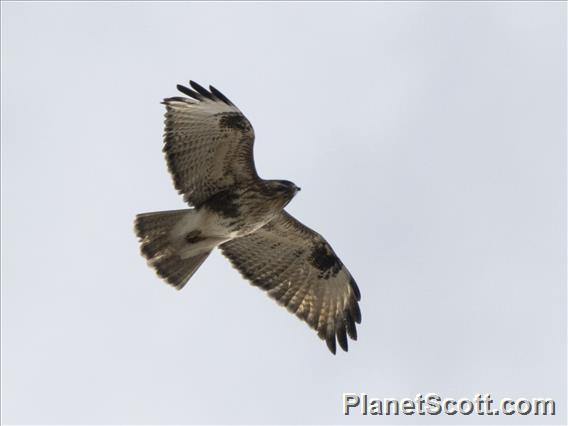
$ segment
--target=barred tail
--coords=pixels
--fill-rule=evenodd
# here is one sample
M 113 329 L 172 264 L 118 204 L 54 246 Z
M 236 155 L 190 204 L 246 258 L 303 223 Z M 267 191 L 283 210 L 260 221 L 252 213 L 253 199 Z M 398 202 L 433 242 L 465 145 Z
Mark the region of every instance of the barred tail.
M 187 256 L 187 249 L 184 245 L 191 244 L 182 236 L 174 234 L 174 227 L 183 220 L 191 222 L 191 216 L 196 214 L 195 210 L 185 209 L 179 210 L 145 213 L 137 215 L 135 221 L 135 231 L 140 241 L 142 254 L 147 260 L 149 265 L 153 267 L 159 276 L 178 290 L 182 288 L 210 254 L 213 247 L 204 247 L 197 253 Z

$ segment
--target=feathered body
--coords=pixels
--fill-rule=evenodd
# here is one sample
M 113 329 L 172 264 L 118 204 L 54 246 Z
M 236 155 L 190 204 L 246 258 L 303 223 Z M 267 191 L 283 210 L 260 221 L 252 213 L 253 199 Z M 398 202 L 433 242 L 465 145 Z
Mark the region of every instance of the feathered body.
M 290 216 L 284 209 L 300 189 L 294 183 L 284 180 L 263 180 L 257 175 L 253 159 L 254 131 L 248 120 L 226 97 L 212 86 L 209 91 L 191 81 L 192 88 L 177 86 L 188 98 L 177 97 L 165 99 L 166 123 L 164 152 L 176 187 L 193 209 L 138 214 L 135 224 L 136 232 L 141 241 L 141 251 L 160 276 L 179 290 L 183 287 L 215 247 L 219 247 L 232 264 L 254 285 L 260 287 L 290 311 L 313 327 L 334 354 L 336 341 L 347 351 L 347 336 L 357 339 L 355 324 L 361 321 L 359 306 L 360 292 L 354 280 L 325 239 Z
M 231 190 L 222 191 L 214 195 L 204 202 L 198 210 L 207 212 L 209 216 L 215 217 L 215 221 L 225 228 L 225 234 L 232 238 L 245 236 L 257 230 L 276 217 L 291 200 L 299 189 L 292 182 L 282 181 L 271 181 L 261 180 L 245 187 L 237 187 Z

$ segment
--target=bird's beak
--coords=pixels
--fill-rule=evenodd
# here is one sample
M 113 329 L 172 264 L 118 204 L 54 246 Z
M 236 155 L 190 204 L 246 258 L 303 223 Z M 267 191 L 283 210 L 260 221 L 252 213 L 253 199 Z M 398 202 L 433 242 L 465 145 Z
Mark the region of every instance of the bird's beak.
M 296 186 L 296 192 L 302 191 L 301 190 L 301 188 Z

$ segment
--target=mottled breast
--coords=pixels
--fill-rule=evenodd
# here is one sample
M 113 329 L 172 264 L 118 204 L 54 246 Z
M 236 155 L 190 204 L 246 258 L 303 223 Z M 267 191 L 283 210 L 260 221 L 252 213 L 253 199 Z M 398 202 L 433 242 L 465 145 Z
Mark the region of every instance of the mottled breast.
M 246 235 L 259 229 L 275 217 L 282 210 L 283 206 L 262 192 L 249 187 L 250 188 L 236 188 L 222 191 L 217 193 L 208 199 L 200 208 L 204 208 L 215 215 L 218 226 L 223 229 L 234 238 Z

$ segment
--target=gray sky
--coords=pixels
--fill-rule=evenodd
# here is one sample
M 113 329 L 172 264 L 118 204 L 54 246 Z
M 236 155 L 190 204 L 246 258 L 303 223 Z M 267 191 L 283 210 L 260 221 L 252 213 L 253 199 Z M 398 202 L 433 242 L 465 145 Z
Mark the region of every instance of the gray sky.
M 7 423 L 451 423 L 566 423 L 566 3 L 245 3 L 2 3 L 2 422 Z M 162 153 L 163 98 L 176 95 L 175 85 L 191 79 L 216 86 L 240 107 L 256 128 L 255 158 L 261 177 L 290 179 L 303 188 L 288 211 L 326 237 L 354 275 L 361 289 L 363 322 L 349 352 L 332 356 L 314 332 L 241 278 L 217 251 L 210 257 L 181 293 L 162 283 L 143 261 L 131 226 L 136 213 L 185 207 L 172 185 Z M 341 413 L 342 392 L 364 392 L 375 398 L 410 397 L 431 392 L 456 399 L 489 392 L 495 397 L 552 397 L 561 404 L 558 417 L 344 417 Z

